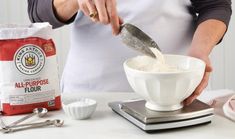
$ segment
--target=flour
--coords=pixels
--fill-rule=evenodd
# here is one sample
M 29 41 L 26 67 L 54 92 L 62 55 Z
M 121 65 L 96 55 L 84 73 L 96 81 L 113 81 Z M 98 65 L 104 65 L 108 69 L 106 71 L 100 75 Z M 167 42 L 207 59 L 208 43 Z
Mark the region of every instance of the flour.
M 65 102 L 65 104 L 70 107 L 82 107 L 89 106 L 95 104 L 95 101 L 89 99 L 83 98 L 77 100 L 73 102 L 71 102 L 66 104 Z
M 56 53 L 56 48 L 53 41 L 50 36 L 52 31 L 52 27 L 47 23 L 34 23 L 36 24 L 22 26 L 20 25 L 0 25 L 0 111 L 7 115 L 11 115 L 27 113 L 31 113 L 34 108 L 43 107 L 49 110 L 53 110 L 60 109 L 61 105 L 58 73 Z
M 162 65 L 167 65 L 165 63 L 165 59 L 163 54 L 157 49 L 155 48 L 150 48 L 150 49 L 154 54 L 156 58 L 159 63 L 162 63 Z
M 137 70 L 139 70 L 149 72 L 175 72 L 182 71 L 182 69 L 180 69 L 177 67 L 168 65 L 165 60 L 164 56 L 158 49 L 154 48 L 150 48 L 152 52 L 153 52 L 156 57 L 157 58 L 153 58 L 148 56 L 138 57 L 138 61 L 135 66 Z
M 67 106 L 72 107 L 83 107 L 89 105 L 84 101 L 76 101 L 78 102 L 73 102 L 67 105 Z

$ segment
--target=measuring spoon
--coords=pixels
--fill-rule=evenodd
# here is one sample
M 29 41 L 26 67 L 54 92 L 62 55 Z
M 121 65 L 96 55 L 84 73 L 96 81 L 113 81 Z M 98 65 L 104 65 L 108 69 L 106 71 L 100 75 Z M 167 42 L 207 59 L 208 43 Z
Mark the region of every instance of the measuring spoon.
M 127 23 L 121 26 L 120 36 L 122 40 L 123 43 L 132 48 L 146 55 L 150 56 L 154 58 L 156 58 L 152 51 L 148 48 L 151 47 L 153 47 L 159 49 L 157 50 L 161 51 L 159 47 L 156 42 L 145 33 L 137 27 L 131 24 Z
M 0 125 L 3 130 L 4 128 L 5 130 L 6 126 L 4 122 L 1 117 L 0 118 Z M 2 115 L 2 112 L 0 112 L 0 116 Z
M 34 123 L 26 124 L 15 125 L 9 128 L 5 129 L 1 129 L 0 131 L 2 131 L 4 133 L 8 133 L 12 132 L 21 131 L 23 130 L 36 128 L 48 126 L 54 125 L 55 127 L 59 127 L 63 126 L 64 122 L 63 120 L 56 119 L 54 120 L 47 120 L 43 122 Z
M 32 111 L 34 112 L 30 114 L 14 122 L 7 126 L 5 127 L 8 128 L 14 126 L 32 117 L 36 115 L 39 117 L 43 117 L 47 114 L 48 110 L 45 108 L 36 108 Z

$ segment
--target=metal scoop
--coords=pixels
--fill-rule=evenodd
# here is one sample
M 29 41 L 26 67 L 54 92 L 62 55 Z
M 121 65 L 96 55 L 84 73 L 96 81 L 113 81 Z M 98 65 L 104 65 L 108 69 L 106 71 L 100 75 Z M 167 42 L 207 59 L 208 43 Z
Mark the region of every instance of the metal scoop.
M 16 125 L 32 117 L 36 115 L 39 117 L 43 117 L 47 114 L 48 110 L 45 108 L 36 108 L 32 111 L 34 112 L 30 114 L 14 122 L 7 126 L 6 127 L 8 128 Z
M 150 56 L 154 58 L 156 58 L 155 56 L 149 48 L 150 47 L 156 48 L 160 51 L 161 51 L 159 47 L 156 42 L 145 33 L 137 27 L 131 24 L 127 23 L 121 26 L 121 28 L 120 35 L 123 43 L 132 48 L 146 55 Z

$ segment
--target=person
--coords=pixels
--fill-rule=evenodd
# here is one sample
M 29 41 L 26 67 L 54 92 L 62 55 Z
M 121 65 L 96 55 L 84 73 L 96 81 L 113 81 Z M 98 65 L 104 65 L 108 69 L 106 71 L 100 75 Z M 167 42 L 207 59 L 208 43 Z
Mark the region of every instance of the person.
M 227 29 L 232 11 L 231 8 L 231 0 L 116 0 L 28 0 L 28 11 L 29 17 L 32 22 L 49 22 L 55 28 L 72 23 L 71 34 L 71 45 L 67 60 L 62 77 L 61 82 L 62 92 L 68 92 L 91 91 L 108 91 L 112 92 L 129 91 L 131 90 L 124 73 L 122 65 L 125 60 L 134 56 L 139 55 L 139 53 L 130 49 L 123 44 L 118 36 L 121 24 L 126 23 L 130 23 L 135 25 L 152 37 L 159 45 L 163 53 L 180 54 L 188 55 L 202 59 L 206 64 L 205 74 L 201 82 L 192 95 L 185 100 L 185 104 L 190 104 L 203 90 L 207 86 L 212 66 L 210 62 L 209 55 L 214 47 L 221 41 Z

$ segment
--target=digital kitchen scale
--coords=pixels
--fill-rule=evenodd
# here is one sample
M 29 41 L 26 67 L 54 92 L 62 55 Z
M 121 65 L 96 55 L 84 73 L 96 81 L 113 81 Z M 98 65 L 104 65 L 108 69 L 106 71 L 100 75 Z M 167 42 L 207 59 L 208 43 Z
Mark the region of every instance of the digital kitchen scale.
M 112 108 L 112 110 L 125 118 L 141 129 L 147 132 L 157 131 L 190 126 L 202 124 L 210 123 L 213 117 L 213 108 L 206 104 L 198 100 L 196 100 L 191 104 L 188 106 L 186 106 L 179 110 L 166 112 L 154 111 L 147 109 L 145 106 L 146 101 L 144 100 L 133 100 L 129 101 L 126 101 L 110 102 L 108 106 Z

